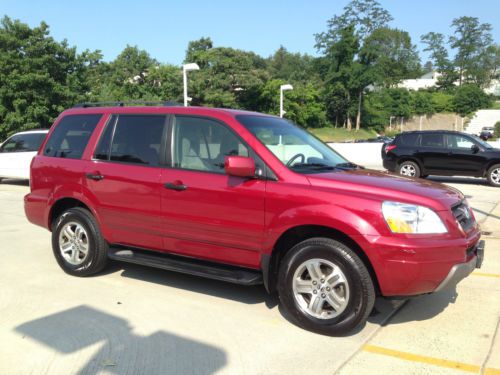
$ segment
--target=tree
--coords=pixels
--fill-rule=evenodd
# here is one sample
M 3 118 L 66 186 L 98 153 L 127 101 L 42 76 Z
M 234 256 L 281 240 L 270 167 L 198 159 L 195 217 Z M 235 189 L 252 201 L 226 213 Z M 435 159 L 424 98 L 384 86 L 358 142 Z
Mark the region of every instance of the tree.
M 449 41 L 451 48 L 457 50 L 454 62 L 458 70 L 459 78 L 459 86 L 462 82 L 469 83 L 474 83 L 482 87 L 488 81 L 490 67 L 488 63 L 489 48 L 492 44 L 491 25 L 486 23 L 480 24 L 478 18 L 472 17 L 464 16 L 453 20 L 452 25 L 455 28 L 454 35 L 450 36 Z
M 319 80 L 314 69 L 314 58 L 306 54 L 303 55 L 299 53 L 290 53 L 285 47 L 282 46 L 270 57 L 266 60 L 268 73 L 276 79 L 282 79 L 286 81 L 292 81 L 309 82 L 313 81 L 318 82 Z
M 465 84 L 457 89 L 453 99 L 453 105 L 454 111 L 459 114 L 463 117 L 474 112 L 479 109 L 489 107 L 491 104 L 491 99 L 479 86 L 470 84 Z
M 361 62 L 373 69 L 372 76 L 374 82 L 387 87 L 393 86 L 405 78 L 417 78 L 421 71 L 420 62 L 416 46 L 412 44 L 410 36 L 407 32 L 400 30 L 383 27 L 373 31 L 365 40 L 364 44 L 360 52 Z
M 79 101 L 84 100 L 89 87 L 85 81 L 85 70 L 88 65 L 94 63 L 91 58 L 100 59 L 100 54 L 86 52 L 80 55 L 76 54 L 76 47 L 69 47 L 66 41 L 56 42 L 49 34 L 49 26 L 43 22 L 37 27 L 31 28 L 27 25 L 19 21 L 5 17 L 1 20 L 0 29 L 0 137 L 4 137 L 16 131 L 49 126 L 61 111 Z
M 339 41 L 340 36 L 339 31 L 350 26 L 354 26 L 354 34 L 362 44 L 365 38 L 369 36 L 373 31 L 379 28 L 386 27 L 393 19 L 389 12 L 383 8 L 376 0 L 353 0 L 343 8 L 344 12 L 340 15 L 334 17 L 327 21 L 327 31 L 321 33 L 315 34 L 316 43 L 315 47 L 320 51 L 326 51 L 333 44 Z
M 367 53 L 363 55 L 362 51 L 370 45 L 375 43 L 376 38 L 386 37 L 390 32 L 376 32 L 381 29 L 386 29 L 392 17 L 387 10 L 383 9 L 376 0 L 353 0 L 345 7 L 342 14 L 334 17 L 328 21 L 328 30 L 315 35 L 316 39 L 316 48 L 324 54 L 326 58 L 323 63 L 327 62 L 334 65 L 330 68 L 326 87 L 328 91 L 328 81 L 332 87 L 332 79 L 339 79 L 343 86 L 343 90 L 336 89 L 337 93 L 345 92 L 346 98 L 346 114 L 347 128 L 351 130 L 351 119 L 352 113 L 356 113 L 356 130 L 360 129 L 363 95 L 366 87 L 375 82 L 376 78 L 374 63 L 381 54 L 375 53 L 375 49 L 371 49 L 372 54 Z M 335 99 L 335 105 L 344 102 L 338 97 L 329 95 L 328 98 Z M 397 41 L 392 40 L 393 46 L 398 45 Z M 336 107 L 327 103 L 326 108 Z M 375 35 L 371 41 L 369 39 L 374 33 Z M 382 71 L 382 62 L 378 68 Z M 342 57 L 343 52 L 347 52 L 346 56 Z M 391 57 L 396 57 L 397 52 Z M 392 39 L 388 37 L 387 42 Z M 380 77 L 385 73 L 381 72 Z
M 438 86 L 443 89 L 449 89 L 454 87 L 454 82 L 458 79 L 458 75 L 455 70 L 453 63 L 449 58 L 448 51 L 445 45 L 445 37 L 442 33 L 429 32 L 421 37 L 421 42 L 426 45 L 425 52 L 429 52 L 434 66 L 441 75 L 438 79 Z
M 198 49 L 191 57 L 190 62 L 195 62 L 204 67 L 190 76 L 190 93 L 193 98 L 192 105 L 203 105 L 219 107 L 248 108 L 256 109 L 256 100 L 255 93 L 258 88 L 262 86 L 269 76 L 264 68 L 266 64 L 264 59 L 252 52 L 248 52 L 231 48 L 218 47 Z

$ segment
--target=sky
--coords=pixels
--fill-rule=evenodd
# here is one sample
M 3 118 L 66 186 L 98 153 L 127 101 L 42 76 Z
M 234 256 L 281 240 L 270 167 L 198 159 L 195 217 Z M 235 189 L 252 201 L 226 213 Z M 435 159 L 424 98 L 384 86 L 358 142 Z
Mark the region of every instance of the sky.
M 18 19 L 34 27 L 45 21 L 50 27 L 50 33 L 57 40 L 67 39 L 69 45 L 76 46 L 78 51 L 100 49 L 106 61 L 112 60 L 128 45 L 136 45 L 162 63 L 182 64 L 189 41 L 209 36 L 216 46 L 231 47 L 255 52 L 264 57 L 268 57 L 282 45 L 290 51 L 316 55 L 314 34 L 326 30 L 327 20 L 340 13 L 349 0 L 250 0 L 244 1 L 232 0 L 155 0 L 132 1 L 128 0 L 87 0 L 78 2 L 54 0 L 0 0 L 0 15 Z M 494 41 L 500 44 L 500 0 L 379 0 L 382 6 L 390 12 L 394 19 L 390 26 L 408 31 L 414 44 L 419 48 L 423 64 L 428 57 L 420 43 L 420 36 L 430 31 L 440 32 L 448 36 L 452 32 L 450 25 L 453 19 L 464 15 L 478 17 L 480 22 L 492 24 Z

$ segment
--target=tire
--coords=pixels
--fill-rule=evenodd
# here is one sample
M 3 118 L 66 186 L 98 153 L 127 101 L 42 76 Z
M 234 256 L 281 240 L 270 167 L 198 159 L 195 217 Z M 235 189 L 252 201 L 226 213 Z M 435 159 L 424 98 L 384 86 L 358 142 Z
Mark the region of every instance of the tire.
M 500 187 L 500 164 L 496 164 L 489 168 L 489 169 L 487 173 L 487 179 L 488 181 L 491 186 Z
M 366 267 L 360 258 L 347 246 L 333 239 L 317 237 L 306 240 L 293 247 L 285 256 L 280 265 L 278 280 L 278 289 L 280 302 L 295 324 L 307 330 L 326 335 L 344 335 L 365 322 L 374 307 L 375 297 L 374 284 Z M 319 269 L 323 276 L 311 275 L 307 267 L 313 265 L 313 271 L 315 262 L 321 264 Z M 329 286 L 339 284 L 335 287 L 327 287 Z M 335 303 L 331 304 L 332 299 Z
M 398 172 L 399 174 L 404 176 L 409 177 L 419 178 L 421 173 L 420 168 L 415 162 L 411 161 L 404 161 L 404 162 L 400 164 L 398 168 Z
M 52 232 L 52 246 L 54 255 L 60 267 L 67 273 L 74 276 L 88 276 L 96 273 L 100 271 L 106 266 L 108 246 L 101 233 L 98 225 L 94 217 L 87 209 L 76 207 L 67 210 L 60 215 L 55 222 Z

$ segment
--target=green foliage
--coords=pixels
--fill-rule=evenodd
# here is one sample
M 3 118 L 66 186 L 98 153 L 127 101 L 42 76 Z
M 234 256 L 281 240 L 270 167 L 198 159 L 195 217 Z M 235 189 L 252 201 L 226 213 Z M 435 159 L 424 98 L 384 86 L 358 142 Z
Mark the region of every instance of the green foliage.
M 495 133 L 494 133 L 497 138 L 499 138 L 500 136 L 500 121 L 497 121 L 494 126 L 495 128 Z
M 453 106 L 455 111 L 463 117 L 479 109 L 484 108 L 488 108 L 491 104 L 492 100 L 491 97 L 484 93 L 479 86 L 468 84 L 470 85 L 463 85 L 457 89 L 453 99 Z
M 490 24 L 480 24 L 478 18 L 466 16 L 464 16 L 453 20 L 452 25 L 455 28 L 454 35 L 449 37 L 450 47 L 457 50 L 454 62 L 458 70 L 460 84 L 465 83 L 471 83 L 482 86 L 489 81 L 489 74 L 488 53 L 493 39 L 491 33 L 492 28 Z
M 371 66 L 373 70 L 371 78 L 373 82 L 387 87 L 391 87 L 406 78 L 417 78 L 421 72 L 420 62 L 416 46 L 412 44 L 410 36 L 407 32 L 396 29 L 392 29 L 384 27 L 376 30 L 366 38 L 362 50 L 360 51 L 362 63 Z
M 430 115 L 434 113 L 435 109 L 432 96 L 429 92 L 422 91 L 418 91 L 411 94 L 412 102 L 412 112 L 418 115 Z
M 436 112 L 451 112 L 454 110 L 453 103 L 453 95 L 444 92 L 438 91 L 439 92 L 434 92 L 431 94 L 432 98 L 432 104 Z
M 70 48 L 66 41 L 56 42 L 49 34 L 49 26 L 42 22 L 39 26 L 32 29 L 25 24 L 5 17 L 1 20 L 0 31 L 0 137 L 2 138 L 16 131 L 44 127 L 49 127 L 51 123 L 63 109 L 84 98 L 88 86 L 84 80 L 86 66 L 91 63 L 88 52 L 78 56 L 75 48 Z
M 193 105 L 238 108 L 275 114 L 279 113 L 279 86 L 286 83 L 293 84 L 294 90 L 285 92 L 284 105 L 287 118 L 303 126 L 322 132 L 340 134 L 350 130 L 354 122 L 359 135 L 360 127 L 382 129 L 388 125 L 391 117 L 406 118 L 411 116 L 454 111 L 464 115 L 493 104 L 491 99 L 480 90 L 500 76 L 500 47 L 492 42 L 490 25 L 481 23 L 474 17 L 461 17 L 453 21 L 454 34 L 448 38 L 441 34 L 432 32 L 421 36 L 431 59 L 422 71 L 417 51 L 406 31 L 390 28 L 391 15 L 375 0 L 351 0 L 342 12 L 329 20 L 325 31 L 316 35 L 316 46 L 321 53 L 320 58 L 291 52 L 281 45 L 272 56 L 264 58 L 252 52 L 216 46 L 208 36 L 189 42 L 186 50 L 185 63 L 197 63 L 201 70 L 189 72 L 188 91 Z M 0 25 L 0 138 L 20 130 L 49 126 L 62 110 L 82 101 L 172 100 L 182 102 L 182 67 L 161 63 L 136 46 L 127 46 L 113 61 L 104 62 L 100 51 L 84 51 L 79 54 L 65 42 L 57 42 L 49 34 L 49 29 L 45 22 L 34 28 L 4 16 Z M 436 89 L 412 92 L 396 87 L 401 80 L 418 77 L 422 73 L 436 68 L 441 74 Z

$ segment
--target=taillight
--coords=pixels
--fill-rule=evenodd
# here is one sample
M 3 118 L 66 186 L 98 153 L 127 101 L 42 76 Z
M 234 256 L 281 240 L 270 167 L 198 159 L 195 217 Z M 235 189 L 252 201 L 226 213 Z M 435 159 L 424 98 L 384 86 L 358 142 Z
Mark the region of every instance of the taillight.
M 398 146 L 394 145 L 387 145 L 385 148 L 385 153 L 387 153 L 392 150 L 396 148 Z

